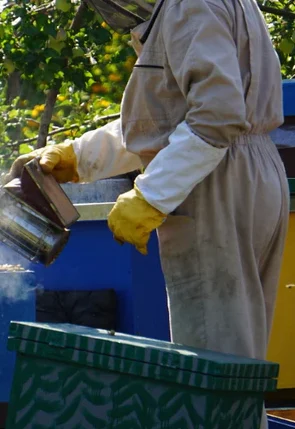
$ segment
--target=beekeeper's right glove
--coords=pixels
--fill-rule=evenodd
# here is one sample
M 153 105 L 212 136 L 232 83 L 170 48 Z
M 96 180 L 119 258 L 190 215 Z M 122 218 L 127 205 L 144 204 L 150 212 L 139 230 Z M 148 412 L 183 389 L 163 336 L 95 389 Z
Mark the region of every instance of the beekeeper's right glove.
M 35 150 L 30 153 L 20 156 L 14 162 L 9 172 L 5 177 L 4 182 L 7 183 L 15 178 L 20 177 L 22 172 L 23 167 L 26 163 L 35 158 L 40 158 L 39 162 L 42 169 L 45 173 L 51 173 L 59 183 L 74 182 L 79 182 L 79 176 L 77 170 L 77 159 L 71 141 L 59 144 L 46 146 L 46 147 Z

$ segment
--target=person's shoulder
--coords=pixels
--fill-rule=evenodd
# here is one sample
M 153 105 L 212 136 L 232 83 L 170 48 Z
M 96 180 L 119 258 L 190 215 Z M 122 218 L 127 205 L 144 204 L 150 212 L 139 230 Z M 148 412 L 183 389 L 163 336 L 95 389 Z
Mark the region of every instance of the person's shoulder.
M 183 7 L 190 8 L 193 4 L 193 6 L 198 7 L 198 5 L 204 4 L 208 3 L 206 4 L 212 5 L 224 10 L 231 6 L 234 0 L 166 0 L 164 3 L 165 7 L 168 8 L 168 9 L 177 5 L 181 5 Z
M 201 0 L 204 1 L 210 6 L 213 6 L 225 12 L 232 12 L 234 9 L 234 2 L 235 4 L 237 0 L 236 1 L 230 0 Z
M 165 0 L 164 3 L 164 15 L 169 14 L 173 14 L 186 16 L 187 15 L 191 16 L 200 12 L 204 12 L 207 6 L 216 16 L 226 19 L 229 23 L 235 18 L 236 8 L 236 3 L 253 1 L 251 0 Z

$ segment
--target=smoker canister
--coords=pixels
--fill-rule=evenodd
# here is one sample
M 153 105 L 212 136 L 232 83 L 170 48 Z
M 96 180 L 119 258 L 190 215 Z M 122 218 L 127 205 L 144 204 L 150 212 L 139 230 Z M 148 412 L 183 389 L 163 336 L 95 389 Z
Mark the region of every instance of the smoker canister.
M 59 227 L 37 212 L 30 207 L 16 200 L 8 194 L 3 194 L 0 200 L 0 240 L 8 245 L 28 259 L 35 262 L 40 262 L 45 265 L 49 265 L 57 257 L 64 247 L 69 237 L 69 230 Z

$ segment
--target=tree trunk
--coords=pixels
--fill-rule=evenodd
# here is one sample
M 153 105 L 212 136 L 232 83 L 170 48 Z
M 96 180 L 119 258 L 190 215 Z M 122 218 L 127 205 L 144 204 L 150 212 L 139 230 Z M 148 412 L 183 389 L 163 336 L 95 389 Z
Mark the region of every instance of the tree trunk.
M 59 93 L 59 88 L 49 89 L 46 99 L 45 107 L 41 120 L 40 124 L 38 137 L 37 141 L 36 148 L 40 148 L 46 146 L 47 138 L 49 130 L 50 123 L 52 118 L 54 108 L 58 93 Z
M 18 96 L 20 95 L 21 85 L 20 71 L 14 71 L 8 78 L 7 83 L 6 98 L 5 103 L 8 105 Z
M 55 87 L 56 88 L 51 88 L 48 92 L 46 100 L 45 107 L 41 120 L 39 129 L 39 133 L 36 147 L 39 148 L 46 146 L 49 129 L 56 101 L 56 99 L 60 89 L 60 84 Z M 84 1 L 79 7 L 73 20 L 71 26 L 71 30 L 78 31 L 82 27 L 83 23 L 83 19 L 84 13 L 87 8 Z

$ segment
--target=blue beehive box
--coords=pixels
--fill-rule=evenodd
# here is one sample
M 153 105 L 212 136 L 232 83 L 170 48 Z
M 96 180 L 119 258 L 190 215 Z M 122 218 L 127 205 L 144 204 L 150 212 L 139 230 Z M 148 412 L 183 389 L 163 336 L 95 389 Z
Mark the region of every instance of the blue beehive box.
M 47 291 L 93 291 L 110 288 L 116 290 L 118 305 L 116 329 L 121 332 L 158 339 L 169 340 L 169 325 L 165 285 L 160 263 L 157 238 L 153 232 L 149 245 L 149 253 L 146 257 L 142 255 L 132 246 L 127 244 L 120 246 L 113 238 L 106 220 L 99 220 L 79 221 L 71 227 L 71 235 L 67 245 L 53 265 L 46 268 L 40 265 L 33 266 L 38 283 Z
M 11 320 L 28 321 L 26 322 L 35 321 L 35 296 L 34 277 L 32 272 L 28 271 L 0 271 L 0 403 L 4 403 L 8 402 L 9 398 L 15 362 L 15 355 L 7 350 L 7 337 Z
M 288 429 L 295 428 L 295 422 L 292 422 L 292 421 L 280 418 L 271 416 L 269 416 L 268 421 L 269 429 Z
M 283 83 L 283 91 L 284 111 L 284 116 L 286 117 L 291 116 L 295 116 L 295 79 L 292 79 L 288 80 L 284 80 Z

